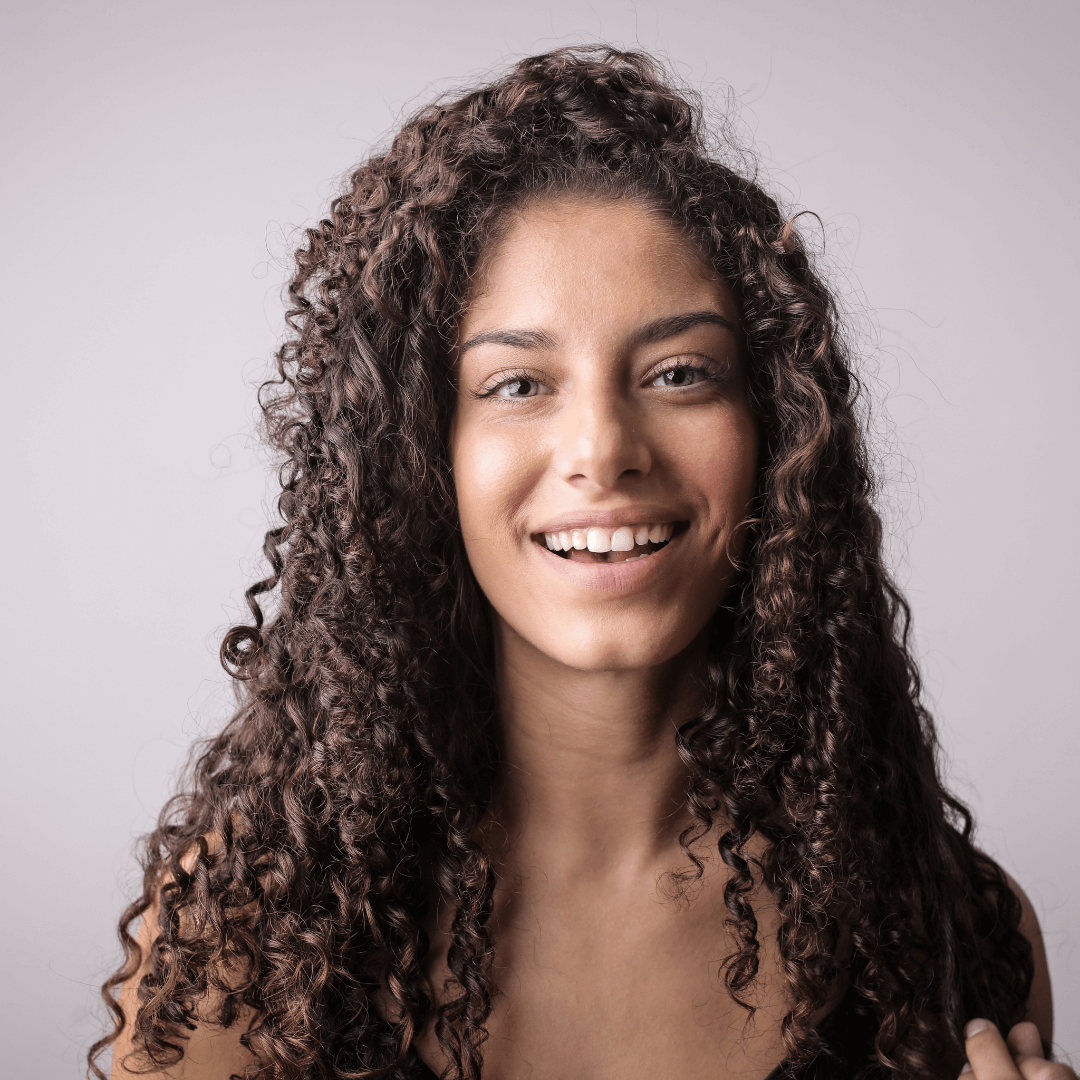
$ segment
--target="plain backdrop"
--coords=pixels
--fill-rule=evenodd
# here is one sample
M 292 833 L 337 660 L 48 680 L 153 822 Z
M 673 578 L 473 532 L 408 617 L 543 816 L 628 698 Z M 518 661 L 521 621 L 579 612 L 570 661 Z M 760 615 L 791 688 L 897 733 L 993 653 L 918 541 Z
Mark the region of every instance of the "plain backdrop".
M 5 3 L 0 28 L 3 465 L 1 828 L 3 839 L 0 1077 L 74 1079 L 101 1020 L 96 987 L 117 958 L 113 922 L 136 883 L 132 845 L 150 827 L 192 739 L 220 725 L 230 701 L 215 652 L 253 574 L 272 492 L 252 436 L 254 390 L 282 333 L 280 289 L 296 230 L 320 216 L 341 175 L 417 104 L 522 56 L 562 44 L 603 40 L 655 50 L 755 141 L 766 182 L 793 208 L 818 212 L 802 226 L 846 301 L 873 397 L 893 561 L 914 607 L 916 639 L 953 786 L 978 814 L 980 842 L 1026 887 L 1042 920 L 1056 996 L 1058 1047 L 1080 1052 L 1080 845 L 1077 840 L 1077 462 L 1080 397 L 1076 335 L 1080 215 L 1077 211 L 1080 5 L 1073 3 L 623 1 L 512 4 L 349 0 Z

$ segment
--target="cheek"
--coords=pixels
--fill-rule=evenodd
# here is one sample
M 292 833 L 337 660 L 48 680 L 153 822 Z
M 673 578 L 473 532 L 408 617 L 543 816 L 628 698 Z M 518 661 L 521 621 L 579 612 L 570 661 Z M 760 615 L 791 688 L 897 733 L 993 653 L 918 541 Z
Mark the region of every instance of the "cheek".
M 674 472 L 688 491 L 694 492 L 703 504 L 702 509 L 705 520 L 725 530 L 732 528 L 747 515 L 755 486 L 758 450 L 756 425 L 747 407 L 726 408 L 718 415 L 702 415 L 676 427 L 670 427 L 667 443 L 667 457 Z
M 497 431 L 463 425 L 452 440 L 451 453 L 459 515 L 466 543 L 494 538 L 514 525 L 515 512 L 521 508 L 530 485 L 538 470 L 537 454 L 527 440 L 510 431 Z

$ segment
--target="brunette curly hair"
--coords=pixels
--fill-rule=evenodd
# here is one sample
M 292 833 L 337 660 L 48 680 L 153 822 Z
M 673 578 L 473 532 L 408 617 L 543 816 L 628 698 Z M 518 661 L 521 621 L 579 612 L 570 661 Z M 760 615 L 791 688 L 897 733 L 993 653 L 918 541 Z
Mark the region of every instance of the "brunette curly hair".
M 731 151 L 710 141 L 699 106 L 645 54 L 601 48 L 565 48 L 523 60 L 497 80 L 419 110 L 382 151 L 360 165 L 295 256 L 287 339 L 260 397 L 269 444 L 281 455 L 280 525 L 265 536 L 271 575 L 247 590 L 251 621 L 226 633 L 221 659 L 238 681 L 240 708 L 222 732 L 202 746 L 186 783 L 146 842 L 144 891 L 119 922 L 126 962 L 103 989 L 116 1023 L 90 1053 L 90 1070 L 126 1024 L 115 991 L 143 965 L 132 1068 L 177 1063 L 195 1018 L 233 1025 L 246 1006 L 257 1018 L 245 1036 L 258 1078 L 411 1077 L 418 1067 L 413 1036 L 432 1021 L 453 1078 L 478 1078 L 492 999 L 494 863 L 477 837 L 497 773 L 491 615 L 464 556 L 446 444 L 454 398 L 453 335 L 480 258 L 511 208 L 560 193 L 636 199 L 670 217 L 734 291 L 744 326 L 749 394 L 762 440 L 754 515 L 740 574 L 711 627 L 708 706 L 678 730 L 678 747 L 693 776 L 686 796 L 696 824 L 681 837 L 691 874 L 702 872 L 690 848 L 720 822 L 719 852 L 732 873 L 724 891 L 734 949 L 723 965 L 728 991 L 740 1001 L 758 974 L 758 930 L 749 894 L 756 881 L 773 891 L 781 920 L 778 945 L 791 1006 L 782 1029 L 791 1060 L 804 1062 L 822 1049 L 809 1023 L 844 975 L 874 1031 L 878 1069 L 907 1077 L 953 1077 L 963 1061 L 962 1023 L 984 1015 L 1006 1028 L 1021 1017 L 1032 979 L 1031 947 L 1019 931 L 1020 905 L 999 868 L 973 846 L 971 814 L 944 788 L 909 640 L 909 610 L 885 568 L 861 400 L 835 304 L 790 220 Z M 438 1005 L 424 975 L 430 942 L 424 928 L 438 899 L 453 906 L 450 995 Z M 129 927 L 160 900 L 160 935 L 145 958 Z M 755 833 L 769 841 L 760 860 L 744 853 Z

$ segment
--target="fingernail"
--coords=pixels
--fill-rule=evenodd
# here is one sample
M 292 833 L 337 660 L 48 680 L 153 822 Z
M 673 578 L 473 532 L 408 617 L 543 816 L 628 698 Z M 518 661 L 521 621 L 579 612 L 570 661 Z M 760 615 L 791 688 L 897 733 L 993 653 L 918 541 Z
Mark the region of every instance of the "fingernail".
M 972 1067 L 969 1062 L 965 1062 L 960 1075 L 973 1071 Z
M 965 1038 L 969 1039 L 982 1032 L 995 1027 L 989 1020 L 978 1018 L 970 1021 L 965 1028 Z

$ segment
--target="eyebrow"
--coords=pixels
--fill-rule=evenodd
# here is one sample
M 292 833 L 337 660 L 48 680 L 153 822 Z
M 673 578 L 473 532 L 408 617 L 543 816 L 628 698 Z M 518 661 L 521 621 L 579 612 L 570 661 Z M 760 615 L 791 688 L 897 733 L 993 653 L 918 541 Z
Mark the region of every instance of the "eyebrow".
M 708 310 L 704 310 L 657 319 L 639 328 L 631 335 L 628 345 L 633 347 L 660 342 L 685 332 L 699 325 L 706 324 L 718 325 L 726 329 L 734 335 L 738 336 L 738 327 L 730 320 L 716 312 Z
M 626 345 L 631 348 L 663 341 L 683 333 L 699 325 L 707 324 L 718 325 L 737 336 L 739 328 L 732 321 L 716 312 L 705 310 L 660 318 L 645 324 L 632 333 Z M 493 343 L 531 351 L 556 348 L 555 339 L 543 330 L 524 330 L 493 330 L 481 332 L 461 344 L 457 351 L 459 357 L 471 348 L 483 344 Z
M 556 345 L 555 340 L 543 330 L 491 330 L 479 333 L 458 346 L 458 356 L 463 355 L 468 349 L 483 344 L 494 343 L 527 350 L 553 349 Z

